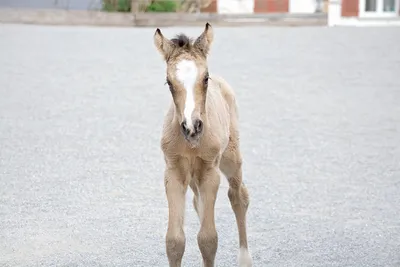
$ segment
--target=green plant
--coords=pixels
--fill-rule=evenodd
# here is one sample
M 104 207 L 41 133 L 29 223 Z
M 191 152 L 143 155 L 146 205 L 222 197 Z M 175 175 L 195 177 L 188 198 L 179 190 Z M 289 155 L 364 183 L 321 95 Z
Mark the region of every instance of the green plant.
M 130 12 L 131 10 L 131 1 L 129 0 L 118 0 L 118 11 L 121 12 Z
M 130 12 L 131 10 L 131 0 L 103 0 L 103 10 L 111 12 Z
M 147 12 L 175 12 L 177 9 L 177 1 L 175 0 L 156 0 L 151 2 L 151 4 L 147 6 L 146 11 Z

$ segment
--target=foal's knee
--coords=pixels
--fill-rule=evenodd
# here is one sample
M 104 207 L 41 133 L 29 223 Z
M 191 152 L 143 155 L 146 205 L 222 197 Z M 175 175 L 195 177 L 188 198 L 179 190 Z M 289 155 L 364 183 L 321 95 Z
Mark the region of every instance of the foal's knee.
M 218 235 L 216 231 L 217 230 L 200 230 L 197 237 L 198 241 L 199 248 L 203 256 L 204 257 L 209 259 L 207 260 L 211 260 L 213 261 L 217 250 L 218 244 Z
M 177 263 L 180 262 L 183 256 L 185 248 L 185 236 L 183 232 L 179 233 L 181 234 L 177 234 L 167 233 L 166 240 L 166 245 L 167 255 L 170 261 Z
M 249 194 L 247 189 L 245 185 L 243 183 L 242 186 L 240 188 L 241 201 L 246 208 L 249 206 Z
M 236 188 L 230 187 L 228 191 L 228 197 L 230 201 L 232 206 L 235 206 L 240 205 L 246 208 L 247 209 L 249 205 L 249 194 L 247 189 L 244 184 L 241 184 L 240 186 Z

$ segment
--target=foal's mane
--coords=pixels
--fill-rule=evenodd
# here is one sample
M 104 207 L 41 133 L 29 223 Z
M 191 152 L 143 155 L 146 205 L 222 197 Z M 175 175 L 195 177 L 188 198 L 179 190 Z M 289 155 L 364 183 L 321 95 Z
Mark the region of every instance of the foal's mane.
M 194 38 L 190 37 L 183 33 L 181 33 L 169 40 L 173 43 L 174 49 L 173 48 L 174 52 L 173 51 L 170 55 L 178 51 L 182 52 L 182 50 L 186 52 L 198 55 L 202 57 L 206 57 L 208 52 L 208 50 L 204 50 L 204 48 L 202 48 L 200 44 L 204 37 L 202 36 L 199 37 L 195 40 Z
M 190 50 L 192 48 L 193 38 L 188 37 L 186 34 L 182 33 L 181 33 L 179 34 L 178 34 L 173 38 L 171 40 L 174 44 L 176 47 L 189 49 Z

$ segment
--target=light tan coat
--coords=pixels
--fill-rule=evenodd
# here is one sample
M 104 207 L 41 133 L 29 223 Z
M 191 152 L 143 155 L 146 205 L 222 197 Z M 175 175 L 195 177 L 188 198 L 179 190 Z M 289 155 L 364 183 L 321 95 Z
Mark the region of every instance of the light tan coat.
M 166 193 L 169 211 L 168 226 L 166 237 L 166 250 L 170 267 L 180 267 L 185 248 L 185 235 L 183 230 L 185 202 L 185 196 L 188 186 L 194 191 L 193 205 L 200 219 L 201 226 L 198 236 L 198 244 L 202 255 L 204 267 L 211 267 L 215 265 L 215 257 L 218 245 L 218 237 L 215 225 L 214 212 L 215 202 L 220 183 L 219 170 L 224 174 L 229 182 L 228 196 L 236 218 L 239 235 L 239 266 L 246 267 L 252 266 L 252 260 L 248 249 L 246 229 L 246 213 L 249 203 L 249 196 L 247 190 L 242 181 L 242 161 L 239 144 L 239 137 L 237 107 L 234 92 L 228 83 L 222 78 L 215 75 L 208 75 L 207 56 L 213 37 L 211 25 L 207 23 L 204 31 L 193 44 L 186 36 L 181 35 L 177 39 L 169 40 L 164 37 L 158 28 L 154 36 L 155 45 L 166 61 L 167 65 L 167 79 L 171 89 L 172 101 L 169 109 L 165 117 L 161 141 L 161 146 L 166 164 L 164 176 Z M 197 132 L 191 125 L 187 126 L 189 135 L 185 136 L 182 131 L 182 125 L 185 120 L 184 110 L 189 94 L 177 77 L 177 64 L 183 60 L 193 60 L 198 71 L 197 78 L 193 91 L 195 105 L 191 118 L 202 122 L 202 128 Z

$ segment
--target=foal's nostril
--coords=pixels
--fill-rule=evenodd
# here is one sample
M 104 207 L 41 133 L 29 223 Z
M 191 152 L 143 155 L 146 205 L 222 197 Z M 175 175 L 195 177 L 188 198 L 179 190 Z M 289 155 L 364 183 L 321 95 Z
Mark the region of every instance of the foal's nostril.
M 196 120 L 195 123 L 194 127 L 195 131 L 195 133 L 200 133 L 202 131 L 203 125 L 202 121 L 200 120 Z
M 198 120 L 195 120 L 193 125 L 193 129 L 190 129 L 187 124 L 185 119 L 181 124 L 181 130 L 183 134 L 187 137 L 195 138 L 193 137 L 195 137 L 202 131 L 203 125 L 202 121 L 197 119 Z
M 190 131 L 187 127 L 186 121 L 183 121 L 181 124 L 181 126 L 182 130 L 185 135 L 188 135 Z

